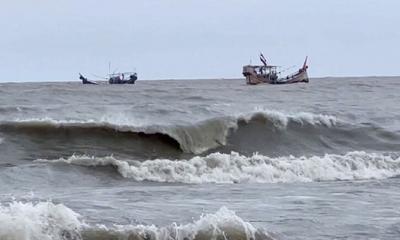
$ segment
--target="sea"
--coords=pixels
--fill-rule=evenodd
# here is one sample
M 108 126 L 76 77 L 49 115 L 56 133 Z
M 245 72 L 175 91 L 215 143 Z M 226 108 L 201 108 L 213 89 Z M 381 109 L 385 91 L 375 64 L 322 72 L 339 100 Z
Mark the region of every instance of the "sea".
M 308 83 L 248 86 L 243 79 L 139 81 L 134 85 L 83 85 L 79 82 L 0 83 L 0 240 L 228 240 L 363 239 L 400 239 L 400 77 L 368 77 L 344 78 L 314 78 Z

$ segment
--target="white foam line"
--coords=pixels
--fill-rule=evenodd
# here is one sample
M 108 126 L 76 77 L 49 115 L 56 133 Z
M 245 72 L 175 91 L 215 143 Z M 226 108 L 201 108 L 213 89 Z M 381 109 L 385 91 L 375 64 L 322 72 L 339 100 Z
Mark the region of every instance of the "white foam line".
M 7 206 L 0 206 L 0 239 L 31 239 L 52 240 L 63 239 L 62 234 L 66 231 L 73 235 L 79 235 L 78 231 L 85 225 L 79 220 L 79 215 L 70 209 L 61 204 L 55 204 L 48 202 L 43 202 L 35 204 L 31 203 L 13 202 Z
M 149 236 L 157 240 L 169 240 L 173 239 L 180 240 L 184 239 L 193 240 L 199 235 L 203 236 L 207 239 L 217 239 L 224 237 L 238 239 L 273 239 L 266 233 L 257 229 L 249 223 L 240 218 L 232 211 L 224 207 L 220 208 L 216 213 L 203 215 L 197 220 L 190 223 L 180 225 L 176 224 L 172 224 L 166 227 L 157 227 L 153 225 L 115 225 L 107 227 L 103 225 L 99 225 L 91 226 L 84 223 L 80 215 L 62 204 L 54 204 L 50 202 L 29 203 L 15 202 L 5 205 L 0 205 L 0 239 L 30 239 L 51 240 L 82 239 L 86 236 L 90 236 L 91 232 L 95 236 L 106 235 L 116 239 L 145 239 Z
M 57 162 L 87 166 L 101 166 L 112 165 L 117 167 L 119 173 L 126 178 L 131 178 L 137 181 L 174 182 L 199 184 L 204 183 L 240 183 L 244 182 L 259 183 L 300 182 L 347 180 L 382 179 L 394 177 L 400 174 L 400 157 L 374 153 L 358 152 L 351 152 L 344 155 L 328 154 L 321 157 L 317 156 L 309 157 L 293 157 L 293 156 L 273 158 L 257 154 L 247 157 L 232 151 L 232 154 L 214 153 L 204 157 L 198 156 L 188 160 L 170 160 L 166 159 L 148 160 L 143 162 L 128 160 L 119 160 L 112 157 L 94 157 L 74 155 L 67 159 L 47 160 L 39 160 L 35 162 Z

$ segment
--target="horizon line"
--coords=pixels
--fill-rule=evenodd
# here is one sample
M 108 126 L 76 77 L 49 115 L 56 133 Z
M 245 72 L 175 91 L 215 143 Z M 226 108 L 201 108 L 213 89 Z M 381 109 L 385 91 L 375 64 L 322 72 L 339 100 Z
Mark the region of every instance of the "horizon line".
M 139 79 L 136 81 L 193 81 L 200 80 L 198 81 L 220 80 L 241 80 L 246 79 L 243 77 L 218 77 L 214 78 L 174 78 L 152 79 Z M 342 78 L 393 78 L 400 77 L 400 75 L 352 75 L 348 76 L 330 76 L 314 77 L 310 77 L 310 79 L 318 79 L 337 78 L 341 79 Z M 0 83 L 59 83 L 74 82 L 78 82 L 82 81 L 77 78 L 75 81 L 75 79 L 67 80 L 61 80 L 39 81 L 33 80 L 23 81 L 1 81 L 0 79 Z M 92 81 L 102 82 L 106 82 L 109 80 L 101 80 L 89 79 Z

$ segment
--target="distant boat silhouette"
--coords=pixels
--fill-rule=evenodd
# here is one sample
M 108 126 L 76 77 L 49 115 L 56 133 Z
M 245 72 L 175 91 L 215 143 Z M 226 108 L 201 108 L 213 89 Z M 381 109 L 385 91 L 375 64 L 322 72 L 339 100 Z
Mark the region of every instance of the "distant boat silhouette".
M 108 83 L 111 84 L 135 84 L 136 80 L 138 79 L 137 74 L 136 72 L 120 72 L 122 73 L 117 73 L 109 74 L 108 77 Z M 96 82 L 88 80 L 88 79 L 81 74 L 78 75 L 80 75 L 79 79 L 81 79 L 83 84 L 97 84 Z M 125 80 L 125 76 L 129 76 L 129 78 Z

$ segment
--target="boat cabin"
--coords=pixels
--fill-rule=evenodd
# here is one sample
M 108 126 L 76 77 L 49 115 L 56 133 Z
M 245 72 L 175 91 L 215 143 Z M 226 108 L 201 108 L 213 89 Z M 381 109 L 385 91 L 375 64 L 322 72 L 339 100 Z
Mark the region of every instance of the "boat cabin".
M 263 83 L 271 83 L 277 80 L 278 78 L 277 66 L 267 65 L 247 65 L 243 67 L 243 74 L 246 78 L 246 83 L 251 85 Z
M 137 73 L 135 72 L 120 72 L 122 73 L 117 73 L 109 74 L 109 83 L 112 84 L 134 84 L 137 79 Z

